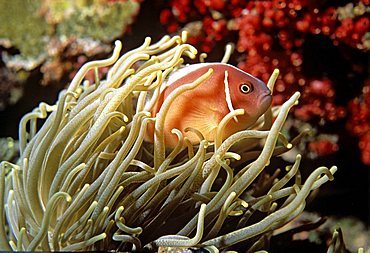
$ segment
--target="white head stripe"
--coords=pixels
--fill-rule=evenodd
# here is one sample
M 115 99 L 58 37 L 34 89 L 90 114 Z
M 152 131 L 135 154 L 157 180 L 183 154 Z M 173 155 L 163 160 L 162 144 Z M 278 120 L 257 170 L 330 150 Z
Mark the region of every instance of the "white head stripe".
M 230 112 L 235 111 L 235 109 L 233 108 L 230 92 L 228 81 L 228 71 L 225 71 L 225 75 L 224 82 L 225 87 L 226 101 Z M 234 120 L 237 122 L 238 122 L 237 118 L 235 117 L 237 116 L 234 116 Z

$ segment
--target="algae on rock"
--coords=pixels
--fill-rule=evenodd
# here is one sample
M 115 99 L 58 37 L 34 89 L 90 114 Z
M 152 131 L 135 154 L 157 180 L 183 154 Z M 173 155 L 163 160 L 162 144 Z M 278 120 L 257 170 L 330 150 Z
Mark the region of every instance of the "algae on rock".
M 16 49 L 16 53 L 12 50 L 5 50 L 2 54 L 2 59 L 8 68 L 16 70 L 22 69 L 28 71 L 32 70 L 44 63 L 47 59 L 50 62 L 59 62 L 61 57 L 65 62 L 71 57 L 81 55 L 88 51 L 93 51 L 92 56 L 110 51 L 110 42 L 123 34 L 128 26 L 132 23 L 140 7 L 140 1 L 118 1 L 114 2 L 103 0 L 93 0 L 89 1 L 85 0 L 74 1 L 70 0 L 41 0 L 29 1 L 16 0 L 12 1 L 0 1 L 0 46 L 7 48 L 12 48 Z M 67 52 L 69 44 L 72 48 L 67 54 L 54 53 L 60 51 Z M 88 50 L 86 46 L 93 45 L 93 50 Z M 59 44 L 62 48 L 57 48 Z

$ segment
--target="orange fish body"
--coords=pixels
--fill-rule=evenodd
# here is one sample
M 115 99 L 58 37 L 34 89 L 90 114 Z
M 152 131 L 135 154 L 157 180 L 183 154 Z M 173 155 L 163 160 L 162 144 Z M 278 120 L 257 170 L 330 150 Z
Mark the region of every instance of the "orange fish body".
M 253 124 L 268 108 L 271 104 L 271 94 L 268 88 L 262 81 L 231 65 L 220 63 L 200 63 L 187 66 L 174 73 L 169 79 L 165 88 L 151 111 L 153 117 L 159 112 L 166 97 L 179 86 L 193 82 L 203 74 L 207 72 L 211 67 L 214 71 L 212 76 L 195 88 L 185 92 L 175 99 L 170 108 L 165 118 L 164 131 L 165 141 L 166 147 L 174 147 L 178 141 L 177 137 L 170 131 L 175 128 L 181 131 L 194 144 L 199 143 L 199 138 L 192 132 L 185 133 L 184 129 L 188 127 L 194 128 L 200 131 L 206 140 L 210 141 L 214 141 L 217 127 L 222 119 L 230 112 L 230 106 L 227 102 L 227 95 L 225 91 L 225 79 L 228 84 L 229 96 L 233 108 L 238 109 L 244 109 L 245 114 L 237 117 L 237 121 L 230 120 L 223 133 L 224 139 L 238 131 L 244 130 Z M 154 137 L 154 123 L 149 123 L 145 140 L 153 142 Z

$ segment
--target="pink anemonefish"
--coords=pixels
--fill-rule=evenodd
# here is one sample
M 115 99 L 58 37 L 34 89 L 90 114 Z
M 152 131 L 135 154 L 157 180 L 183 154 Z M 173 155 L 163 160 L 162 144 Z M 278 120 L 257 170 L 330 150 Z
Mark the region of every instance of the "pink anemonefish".
M 231 119 L 223 133 L 224 139 L 237 132 L 246 129 L 255 123 L 260 116 L 264 114 L 271 104 L 272 98 L 270 91 L 264 82 L 237 68 L 231 65 L 222 63 L 200 63 L 189 65 L 173 73 L 169 78 L 167 82 L 167 86 L 162 92 L 158 100 L 150 112 L 154 117 L 159 111 L 166 97 L 179 86 L 193 82 L 202 75 L 212 68 L 214 72 L 208 79 L 192 90 L 186 91 L 175 99 L 169 110 L 165 120 L 164 131 L 165 141 L 166 147 L 174 147 L 177 143 L 179 139 L 170 131 L 175 128 L 181 131 L 194 144 L 199 144 L 199 138 L 193 133 L 183 131 L 188 127 L 195 128 L 201 132 L 207 141 L 214 141 L 217 127 L 224 116 L 228 114 L 232 108 L 245 110 L 245 114 L 237 117 L 237 121 Z M 154 123 L 149 123 L 145 140 L 153 142 L 154 137 Z M 229 102 L 226 101 L 228 96 Z

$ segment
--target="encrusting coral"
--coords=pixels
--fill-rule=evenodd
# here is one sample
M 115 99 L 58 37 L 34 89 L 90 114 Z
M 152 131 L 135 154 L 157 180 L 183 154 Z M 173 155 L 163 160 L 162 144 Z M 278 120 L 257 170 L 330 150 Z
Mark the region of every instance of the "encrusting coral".
M 0 207 L 0 250 L 55 251 L 98 250 L 150 250 L 163 246 L 189 247 L 194 246 L 203 247 L 215 253 L 220 249 L 232 249 L 233 245 L 242 242 L 251 250 L 262 249 L 274 229 L 281 227 L 300 214 L 305 206 L 305 200 L 310 192 L 333 178 L 336 168 L 319 167 L 303 182 L 299 170 L 301 156 L 297 155 L 294 165 L 288 167 L 284 177 L 278 178 L 280 169 L 276 169 L 268 178 L 265 172 L 270 163 L 271 157 L 284 153 L 299 142 L 305 131 L 289 142 L 280 131 L 291 107 L 297 104 L 300 94 L 296 93 L 282 105 L 271 108 L 249 129 L 238 132 L 223 140 L 222 133 L 227 122 L 243 112 L 237 108 L 229 113 L 219 124 L 214 143 L 208 143 L 196 129 L 186 129 L 199 136 L 200 144 L 193 147 L 177 128 L 172 130 L 179 143 L 171 150 L 166 149 L 163 139 L 163 126 L 166 122 L 166 112 L 174 97 L 194 88 L 212 75 L 211 68 L 193 83 L 183 85 L 168 98 L 155 118 L 150 115 L 149 111 L 158 98 L 168 75 L 183 65 L 184 56 L 194 59 L 198 51 L 186 42 L 186 32 L 179 36 L 166 36 L 153 45 L 148 37 L 141 46 L 120 56 L 121 43 L 117 42 L 112 56 L 108 59 L 87 63 L 78 72 L 67 89 L 60 92 L 59 99 L 54 106 L 43 103 L 22 118 L 19 129 L 20 157 L 18 164 L 2 161 L 0 168 L 0 198 L 3 203 Z M 90 84 L 83 80 L 87 72 L 112 65 L 105 78 Z M 148 122 L 154 122 L 156 128 L 154 143 L 147 143 L 143 141 Z M 278 74 L 276 69 L 267 85 L 271 91 Z M 45 119 L 43 126 L 37 129 L 39 119 Z
M 3 48 L 1 55 L 1 59 L 9 70 L 17 72 L 21 70 L 28 73 L 40 66 L 43 74 L 42 84 L 46 85 L 59 81 L 65 73 L 73 72 L 81 66 L 82 62 L 86 62 L 86 58 L 95 57 L 102 54 L 106 54 L 112 50 L 110 45 L 113 40 L 125 33 L 133 22 L 140 9 L 140 0 L 124 1 L 94 0 L 90 1 L 80 0 L 76 1 L 66 0 L 51 1 L 47 0 L 37 0 L 26 3 L 20 0 L 0 1 L 0 44 Z

